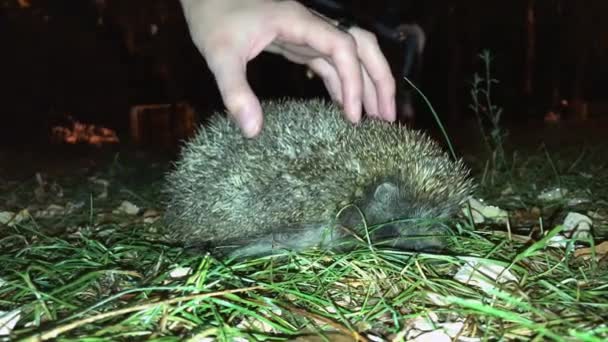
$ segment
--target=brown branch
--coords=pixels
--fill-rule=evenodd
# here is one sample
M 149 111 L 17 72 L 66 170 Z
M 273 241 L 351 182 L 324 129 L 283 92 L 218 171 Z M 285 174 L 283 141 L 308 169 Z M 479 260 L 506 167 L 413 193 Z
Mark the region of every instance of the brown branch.
M 370 342 L 367 338 L 359 334 L 358 332 L 351 330 L 345 326 L 326 317 L 321 316 L 307 311 L 293 306 L 285 303 L 281 303 L 280 306 L 284 307 L 289 310 L 298 314 L 304 316 L 320 321 L 331 326 L 335 329 L 346 335 L 350 335 L 357 341 L 366 342 Z

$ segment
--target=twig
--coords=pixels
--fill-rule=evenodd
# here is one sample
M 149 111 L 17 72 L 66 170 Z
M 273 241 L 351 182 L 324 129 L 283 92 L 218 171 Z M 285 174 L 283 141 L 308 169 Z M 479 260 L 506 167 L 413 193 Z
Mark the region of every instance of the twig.
M 55 338 L 59 335 L 87 324 L 104 319 L 118 316 L 133 312 L 145 310 L 158 305 L 179 303 L 178 302 L 221 296 L 227 294 L 231 294 L 252 291 L 262 289 L 264 286 L 255 286 L 244 288 L 220 291 L 216 292 L 198 294 L 178 297 L 156 302 L 143 304 L 125 308 L 114 311 L 106 312 L 93 316 L 78 320 L 68 324 L 62 325 L 40 333 L 31 336 L 21 340 L 25 342 L 33 342 L 44 341 Z
M 366 342 L 370 342 L 367 338 L 361 335 L 357 332 L 348 328 L 341 324 L 330 319 L 307 311 L 293 306 L 285 303 L 280 303 L 279 306 L 282 306 L 289 310 L 298 314 L 304 316 L 317 320 L 329 325 L 338 330 L 346 335 L 350 335 L 357 341 Z

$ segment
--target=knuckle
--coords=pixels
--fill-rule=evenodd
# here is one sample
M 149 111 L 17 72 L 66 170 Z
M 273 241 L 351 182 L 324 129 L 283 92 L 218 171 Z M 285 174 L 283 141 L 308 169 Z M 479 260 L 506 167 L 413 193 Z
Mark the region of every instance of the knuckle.
M 306 9 L 303 5 L 296 1 L 292 0 L 285 0 L 287 1 L 282 1 L 277 3 L 278 6 L 287 13 L 298 14 L 307 13 Z
M 352 34 L 354 35 L 356 39 L 361 41 L 363 43 L 375 45 L 378 45 L 378 40 L 376 35 L 369 31 L 363 29 L 357 28 L 353 28 L 352 30 Z
M 300 27 L 309 23 L 311 14 L 305 6 L 296 1 L 289 0 L 285 1 L 273 2 L 269 10 L 274 13 L 269 20 L 279 26 L 285 27 L 290 26 L 290 30 L 296 27 Z
M 352 53 L 356 53 L 357 48 L 357 44 L 353 36 L 347 33 L 342 33 L 339 37 L 336 43 L 336 48 L 340 51 L 351 54 Z

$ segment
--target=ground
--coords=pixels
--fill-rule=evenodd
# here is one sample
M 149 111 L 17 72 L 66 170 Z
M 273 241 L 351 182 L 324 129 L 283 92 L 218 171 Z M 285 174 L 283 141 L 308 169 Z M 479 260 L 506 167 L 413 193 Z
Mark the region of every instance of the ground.
M 608 139 L 604 138 L 608 120 L 597 118 L 584 122 L 528 123 L 509 126 L 502 166 L 486 152 L 475 124 L 449 127 L 449 134 L 480 186 L 474 198 L 484 200 L 481 207 L 467 206 L 462 215 L 448 223 L 456 234 L 447 252 L 434 254 L 417 254 L 380 249 L 364 245 L 353 253 L 341 254 L 313 250 L 302 253 L 247 261 L 217 260 L 202 253 L 192 254 L 164 242 L 162 193 L 163 176 L 175 155 L 122 147 L 56 146 L 0 149 L 0 223 L 0 304 L 0 334 L 9 332 L 14 339 L 45 340 L 183 340 L 287 340 L 318 341 L 322 335 L 329 341 L 450 340 L 511 340 L 600 341 L 608 339 L 608 249 L 605 243 L 608 227 Z M 593 229 L 593 240 L 584 234 L 572 239 L 565 223 L 569 213 L 580 214 L 574 231 L 588 224 Z M 486 217 L 465 215 L 474 211 L 483 212 Z

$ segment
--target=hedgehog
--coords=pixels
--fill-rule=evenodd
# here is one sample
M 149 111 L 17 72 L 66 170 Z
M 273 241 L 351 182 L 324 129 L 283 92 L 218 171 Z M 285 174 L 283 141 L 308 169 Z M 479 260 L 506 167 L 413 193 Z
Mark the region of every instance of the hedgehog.
M 357 124 L 349 123 L 335 104 L 321 99 L 279 99 L 262 102 L 266 122 L 260 135 L 252 139 L 244 137 L 235 123 L 219 111 L 182 148 L 181 154 L 167 175 L 164 191 L 167 197 L 165 216 L 171 240 L 188 248 L 201 249 L 238 258 L 276 254 L 284 250 L 301 251 L 312 247 L 340 250 L 353 249 L 359 242 L 411 251 L 436 251 L 445 248 L 446 227 L 442 220 L 455 214 L 475 187 L 462 160 L 454 160 L 425 134 L 400 124 L 365 118 Z

